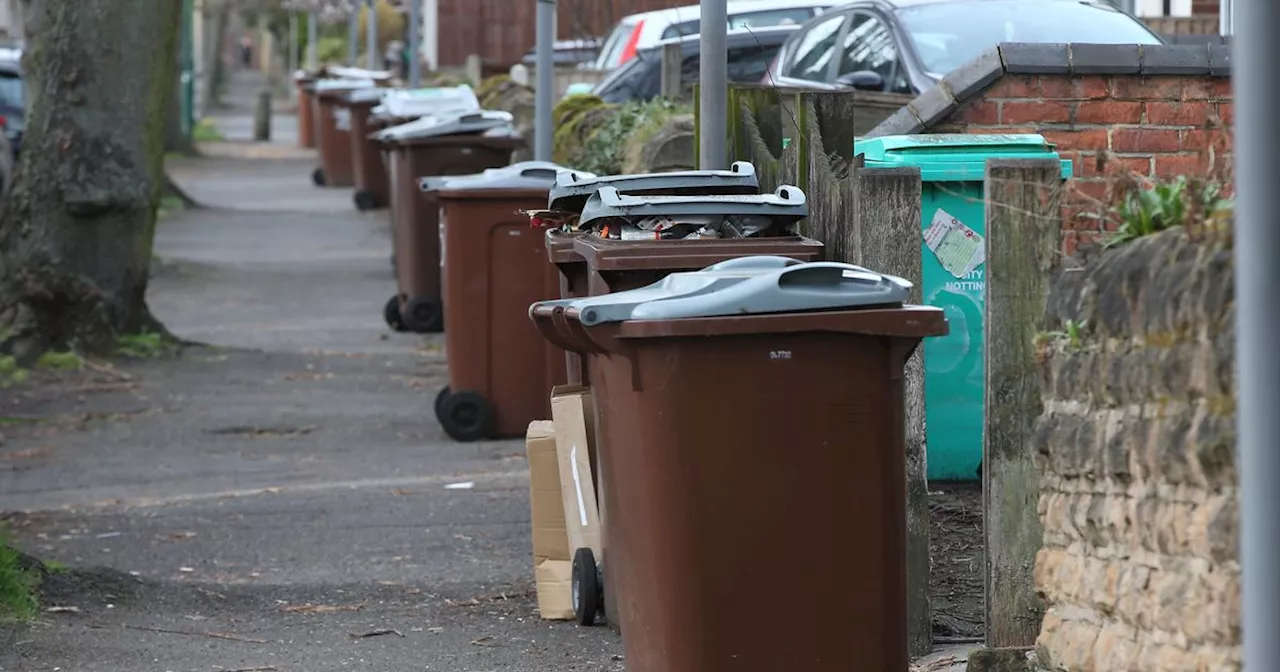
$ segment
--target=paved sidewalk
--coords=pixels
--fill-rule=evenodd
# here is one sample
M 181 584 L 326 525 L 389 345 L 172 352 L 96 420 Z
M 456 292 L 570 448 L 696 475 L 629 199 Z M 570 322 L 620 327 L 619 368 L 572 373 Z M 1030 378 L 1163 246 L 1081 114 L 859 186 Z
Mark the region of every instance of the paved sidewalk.
M 393 291 L 385 213 L 356 214 L 346 190 L 320 191 L 308 182 L 314 157 L 290 154 L 287 136 L 268 148 L 278 158 L 243 158 L 263 149 L 234 141 L 249 110 L 242 104 L 220 112 L 216 122 L 232 141 L 216 148 L 216 158 L 173 162 L 173 177 L 208 209 L 182 211 L 159 223 L 150 302 L 158 317 L 180 336 L 217 347 L 187 349 L 180 358 L 144 359 L 1 392 L 0 507 L 20 548 L 73 569 L 49 578 L 46 603 L 76 610 L 44 614 L 40 623 L 19 632 L 0 630 L 0 670 L 73 670 L 79 672 L 201 671 L 258 668 L 297 672 L 352 670 L 526 671 L 623 669 L 621 642 L 609 630 L 540 621 L 532 594 L 526 465 L 521 441 L 457 444 L 445 438 L 430 410 L 446 370 L 439 339 L 388 333 L 380 318 L 383 302 Z

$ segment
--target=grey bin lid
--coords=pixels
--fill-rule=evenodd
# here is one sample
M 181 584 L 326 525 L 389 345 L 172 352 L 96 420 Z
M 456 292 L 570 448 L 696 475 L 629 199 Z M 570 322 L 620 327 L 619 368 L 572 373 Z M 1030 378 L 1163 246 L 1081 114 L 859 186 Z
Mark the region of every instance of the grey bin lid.
M 339 91 L 357 89 L 372 88 L 376 87 L 376 82 L 371 79 L 323 79 L 314 83 L 315 90 L 319 92 L 324 91 Z
M 580 223 L 585 224 L 596 219 L 617 217 L 624 218 L 656 216 L 707 215 L 751 215 L 770 216 L 777 223 L 796 222 L 808 216 L 805 194 L 796 186 L 782 185 L 772 194 L 645 195 L 623 195 L 616 187 L 602 186 L 588 200 L 581 214 Z
M 501 111 L 482 110 L 476 111 L 456 112 L 425 116 L 417 120 L 382 130 L 374 135 L 380 140 L 402 140 L 414 138 L 436 137 L 448 135 L 486 131 L 510 125 L 515 118 L 509 113 Z
M 487 190 L 510 189 L 547 189 L 553 184 L 557 174 L 566 168 L 551 162 L 541 161 L 526 161 L 499 168 L 488 169 L 481 173 L 458 176 L 434 176 L 424 177 L 419 180 L 419 188 L 423 191 L 450 189 L 482 189 Z
M 557 305 L 577 310 L 580 322 L 587 326 L 631 320 L 658 320 L 799 312 L 903 304 L 908 299 L 912 284 L 902 278 L 880 274 L 858 266 L 836 262 L 802 262 L 780 257 L 746 257 L 720 263 L 699 271 L 673 274 L 645 288 L 593 297 L 544 302 L 534 305 Z
M 728 170 L 702 170 L 639 174 L 598 176 L 577 171 L 570 171 L 558 176 L 549 196 L 548 207 L 554 210 L 581 212 L 589 198 L 601 187 L 610 186 L 623 193 L 651 191 L 672 191 L 678 189 L 704 189 L 710 193 L 759 193 L 759 184 L 753 163 L 735 161 Z
M 380 100 L 387 96 L 391 89 L 372 87 L 363 87 L 351 91 L 348 95 L 348 100 L 354 103 L 375 101 Z

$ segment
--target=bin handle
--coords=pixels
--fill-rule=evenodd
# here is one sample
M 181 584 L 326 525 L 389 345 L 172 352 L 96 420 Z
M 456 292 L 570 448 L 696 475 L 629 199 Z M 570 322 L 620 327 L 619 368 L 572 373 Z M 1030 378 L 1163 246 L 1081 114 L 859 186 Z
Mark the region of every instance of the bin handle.
M 759 256 L 741 257 L 735 258 L 716 263 L 702 270 L 705 271 L 720 271 L 746 269 L 762 269 L 783 268 L 801 264 L 800 260 L 774 255 L 757 255 Z
M 874 272 L 864 267 L 838 262 L 813 262 L 786 268 L 778 274 L 778 284 L 779 288 L 826 286 L 852 283 L 877 286 L 887 283 L 897 284 L 909 289 L 913 284 L 903 279 Z
M 554 179 L 558 171 L 548 168 L 528 168 L 521 171 L 521 177 L 538 178 L 542 178 L 549 177 L 550 179 Z

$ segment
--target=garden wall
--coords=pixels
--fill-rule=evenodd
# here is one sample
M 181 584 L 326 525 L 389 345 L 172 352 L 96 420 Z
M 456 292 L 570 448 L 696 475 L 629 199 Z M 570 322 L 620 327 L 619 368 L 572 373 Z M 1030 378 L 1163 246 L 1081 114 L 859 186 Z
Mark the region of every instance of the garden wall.
M 1240 669 L 1240 578 L 1235 447 L 1235 404 L 1232 255 L 1227 242 L 1192 240 L 1179 228 L 1136 240 L 1061 271 L 1048 297 L 1049 318 L 1056 331 L 1039 343 L 1045 411 L 1037 423 L 1033 448 L 1042 485 L 1038 511 L 1044 527 L 1044 546 L 1037 556 L 1034 579 L 1049 605 L 1036 646 L 1039 663 L 1046 670 L 1117 672 L 1231 671 Z

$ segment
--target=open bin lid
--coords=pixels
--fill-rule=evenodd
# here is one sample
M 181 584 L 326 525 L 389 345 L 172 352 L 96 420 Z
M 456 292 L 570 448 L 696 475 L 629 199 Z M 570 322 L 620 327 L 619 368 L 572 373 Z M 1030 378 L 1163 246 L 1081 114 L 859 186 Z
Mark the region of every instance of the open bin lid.
M 552 162 L 540 161 L 526 161 L 503 167 L 488 169 L 480 173 L 457 176 L 432 176 L 424 177 L 419 180 L 419 187 L 422 191 L 445 190 L 503 190 L 507 189 L 534 190 L 546 190 L 553 184 L 558 173 L 566 168 Z
M 320 92 L 341 91 L 355 89 L 372 88 L 376 86 L 376 82 L 371 79 L 323 79 L 314 82 L 315 91 Z
M 853 154 L 863 156 L 867 168 L 900 167 L 919 167 L 923 181 L 982 181 L 985 177 L 986 160 L 996 158 L 1031 158 L 1060 160 L 1062 165 L 1062 178 L 1069 179 L 1072 173 L 1072 161 L 1060 159 L 1054 145 L 1038 134 L 924 134 L 873 137 L 855 140 Z
M 480 110 L 480 104 L 471 87 L 466 85 L 460 85 L 455 87 L 438 87 L 394 90 L 383 99 L 381 114 L 392 117 L 401 118 L 419 117 L 436 114 L 459 112 L 474 112 Z
M 647 287 L 600 296 L 535 303 L 530 309 L 531 314 L 540 307 L 560 307 L 574 311 L 578 320 L 585 326 L 632 320 L 661 320 L 799 312 L 902 305 L 908 300 L 912 284 L 904 279 L 874 272 L 862 267 L 838 262 L 800 262 L 782 257 L 755 256 L 732 259 L 695 272 L 674 273 Z
M 577 171 L 567 171 L 559 176 L 549 195 L 548 209 L 581 213 L 590 197 L 601 187 L 610 186 L 623 193 L 632 194 L 639 192 L 662 192 L 673 194 L 696 192 L 722 194 L 759 194 L 759 184 L 754 166 L 748 162 L 734 162 L 728 170 L 701 170 L 642 174 L 597 176 Z
M 364 87 L 347 90 L 343 95 L 343 100 L 348 103 L 356 104 L 373 102 L 381 100 L 393 90 L 389 89 L 373 86 L 371 87 Z
M 808 213 L 805 195 L 797 186 L 782 185 L 772 194 L 712 194 L 690 195 L 623 195 L 614 187 L 602 186 L 587 201 L 580 218 L 581 225 L 603 218 L 626 218 L 660 216 L 715 215 L 751 215 L 768 216 L 778 223 L 793 223 L 806 217 Z
M 429 115 L 410 122 L 385 129 L 375 134 L 376 139 L 383 141 L 392 141 L 489 131 L 511 125 L 515 118 L 510 113 L 502 111 L 481 110 L 477 111 L 445 113 Z
M 390 80 L 393 74 L 389 71 L 339 66 L 333 66 L 326 69 L 328 75 L 335 78 L 352 79 Z

